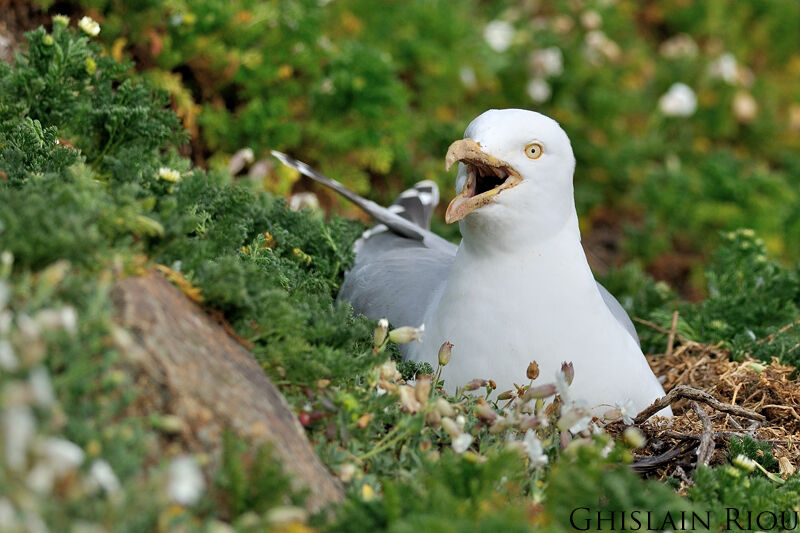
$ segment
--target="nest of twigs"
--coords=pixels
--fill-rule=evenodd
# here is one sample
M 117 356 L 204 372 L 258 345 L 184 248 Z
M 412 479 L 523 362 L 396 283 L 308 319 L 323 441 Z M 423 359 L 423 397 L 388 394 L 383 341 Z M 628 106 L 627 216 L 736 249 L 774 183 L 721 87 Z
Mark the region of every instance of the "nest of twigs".
M 718 465 L 728 461 L 728 445 L 732 437 L 748 437 L 771 445 L 773 454 L 779 461 L 782 476 L 786 477 L 800 467 L 800 381 L 794 367 L 778 363 L 777 358 L 768 364 L 747 357 L 740 361 L 731 361 L 730 352 L 719 345 L 705 345 L 685 339 L 675 334 L 674 328 L 670 330 L 666 353 L 649 355 L 648 360 L 655 374 L 666 378 L 663 384 L 667 395 L 637 416 L 633 423 L 647 436 L 647 445 L 636 453 L 634 468 L 647 475 L 662 478 L 673 477 L 691 485 L 689 473 L 699 465 Z M 674 414 L 673 418 L 649 417 L 667 405 L 671 405 Z M 624 425 L 619 421 L 606 429 L 613 434 L 623 431 Z M 762 342 L 772 342 L 768 337 Z

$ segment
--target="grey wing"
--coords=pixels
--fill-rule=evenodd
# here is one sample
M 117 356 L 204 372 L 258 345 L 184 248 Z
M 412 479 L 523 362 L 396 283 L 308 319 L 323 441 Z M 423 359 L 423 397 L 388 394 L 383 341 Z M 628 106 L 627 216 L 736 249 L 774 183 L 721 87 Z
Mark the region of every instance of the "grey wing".
M 606 305 L 617 320 L 631 335 L 639 346 L 640 342 L 636 330 L 632 321 L 627 313 L 620 303 L 616 299 L 607 289 L 598 282 L 597 285 L 601 295 Z
M 362 313 L 371 319 L 386 318 L 395 326 L 419 326 L 424 320 L 426 312 L 432 301 L 443 289 L 455 256 L 456 246 L 437 248 L 429 248 L 419 241 L 408 239 L 388 231 L 373 235 L 360 247 L 354 266 L 346 275 L 337 299 L 349 301 L 356 312 Z

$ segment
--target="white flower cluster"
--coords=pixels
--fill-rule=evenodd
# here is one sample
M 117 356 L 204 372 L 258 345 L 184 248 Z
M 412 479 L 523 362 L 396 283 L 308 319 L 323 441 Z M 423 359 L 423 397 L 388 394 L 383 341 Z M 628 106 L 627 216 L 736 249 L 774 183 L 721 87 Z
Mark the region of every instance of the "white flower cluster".
M 514 35 L 514 28 L 512 24 L 503 20 L 493 20 L 487 24 L 484 30 L 484 38 L 489 46 L 496 52 L 501 53 L 507 50 L 512 43 Z
M 561 49 L 556 46 L 546 48 L 533 50 L 530 54 L 528 59 L 529 69 L 533 76 L 527 85 L 526 90 L 529 97 L 536 103 L 542 103 L 550 99 L 552 92 L 550 85 L 546 78 L 562 75 L 564 69 L 563 62 L 563 55 Z
M 738 122 L 745 124 L 751 122 L 756 118 L 759 110 L 758 104 L 753 96 L 745 89 L 753 84 L 753 75 L 750 70 L 740 65 L 734 55 L 729 52 L 724 52 L 708 65 L 708 77 L 715 80 L 720 80 L 730 85 L 743 87 L 735 95 L 731 103 L 731 111 Z M 664 115 L 674 117 L 687 117 L 693 115 L 697 108 L 697 98 L 694 91 L 686 84 L 677 81 L 669 89 L 659 100 L 659 109 Z M 662 56 L 668 59 L 675 59 L 696 57 L 698 50 L 698 45 L 689 35 L 679 34 L 663 42 L 659 49 Z
M 40 423 L 38 414 L 64 416 L 57 403 L 49 372 L 43 363 L 46 353 L 45 332 L 59 330 L 74 335 L 78 329 L 78 315 L 72 307 L 45 309 L 31 315 L 9 309 L 13 297 L 6 279 L 14 258 L 6 251 L 0 255 L 0 380 L 0 451 L 0 468 L 20 491 L 13 500 L 0 497 L 0 531 L 36 530 L 47 531 L 46 527 L 36 508 L 37 497 L 49 497 L 58 485 L 60 491 L 66 487 L 76 495 L 91 495 L 101 491 L 109 494 L 119 490 L 120 484 L 110 465 L 102 459 L 95 459 L 84 475 L 79 472 L 86 460 L 86 454 L 80 446 L 60 436 L 47 434 L 48 428 Z M 58 285 L 70 269 L 69 263 L 62 261 L 51 265 L 39 274 L 39 283 Z

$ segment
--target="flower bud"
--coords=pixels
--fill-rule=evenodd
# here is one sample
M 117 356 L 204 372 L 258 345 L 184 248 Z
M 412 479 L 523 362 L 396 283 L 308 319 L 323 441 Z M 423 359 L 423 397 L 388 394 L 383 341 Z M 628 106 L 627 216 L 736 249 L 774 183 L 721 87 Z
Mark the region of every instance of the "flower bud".
M 568 362 L 563 362 L 561 368 L 562 373 L 563 373 L 565 378 L 568 385 L 571 385 L 574 378 L 574 367 L 572 362 L 566 363 Z
M 450 360 L 452 349 L 454 345 L 452 343 L 445 341 L 441 346 L 438 353 L 438 361 L 440 366 L 446 366 Z
M 448 434 L 453 440 L 463 433 L 462 429 L 458 425 L 453 419 L 446 417 L 441 418 L 441 426 Z
M 377 353 L 381 347 L 384 343 L 388 334 L 388 319 L 383 318 L 378 321 L 377 327 L 374 329 L 373 336 L 373 353 Z
M 623 432 L 623 437 L 626 444 L 630 447 L 634 449 L 638 449 L 643 447 L 646 443 L 646 439 L 642 433 L 638 428 L 633 427 L 629 427 Z
M 424 330 L 424 323 L 418 328 L 407 326 L 397 328 L 389 332 L 389 339 L 393 342 L 400 344 L 407 343 L 417 340 L 418 342 L 422 342 L 421 337 Z
M 480 398 L 475 408 L 475 413 L 478 418 L 485 423 L 490 424 L 496 420 L 499 416 L 488 404 L 483 398 Z
M 398 393 L 402 407 L 407 412 L 413 414 L 419 411 L 421 407 L 420 403 L 417 400 L 414 393 L 414 389 L 407 385 L 401 385 L 398 389 Z
M 434 409 L 426 414 L 426 423 L 427 425 L 435 428 L 441 425 L 442 416 L 438 411 Z
M 431 378 L 428 376 L 418 376 L 414 389 L 415 397 L 418 402 L 424 407 L 427 403 L 428 399 L 430 395 L 431 387 Z
M 536 361 L 532 361 L 527 367 L 526 376 L 531 380 L 535 380 L 539 375 L 539 366 Z
M 455 411 L 449 402 L 443 398 L 439 397 L 436 401 L 435 406 L 436 411 L 442 416 L 451 417 L 451 418 L 455 416 Z
M 464 385 L 463 390 L 468 391 L 473 391 L 485 386 L 488 384 L 488 380 L 476 378 Z
M 383 380 L 398 380 L 402 378 L 402 376 L 397 369 L 396 362 L 392 360 L 388 360 L 379 367 L 380 377 Z
M 516 391 L 512 390 L 508 390 L 499 394 L 497 398 L 500 401 L 509 400 L 515 397 L 516 395 Z
M 509 421 L 504 417 L 498 416 L 490 426 L 489 431 L 491 434 L 495 434 L 500 433 L 506 430 L 510 425 Z
M 540 399 L 547 398 L 556 394 L 557 389 L 555 384 L 551 383 L 535 387 L 532 387 L 526 391 L 523 397 L 523 401 L 527 402 L 533 399 Z
M 395 383 L 387 381 L 384 379 L 380 379 L 378 384 L 380 388 L 384 390 L 384 391 L 393 392 L 397 391 L 397 386 Z

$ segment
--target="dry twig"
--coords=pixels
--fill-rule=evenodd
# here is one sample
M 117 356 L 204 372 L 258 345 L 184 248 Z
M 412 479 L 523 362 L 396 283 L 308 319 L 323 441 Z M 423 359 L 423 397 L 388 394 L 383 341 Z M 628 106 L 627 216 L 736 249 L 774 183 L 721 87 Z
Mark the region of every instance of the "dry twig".
M 634 424 L 640 424 L 659 411 L 670 405 L 679 399 L 684 398 L 705 403 L 717 410 L 731 414 L 762 422 L 767 421 L 764 416 L 749 409 L 721 402 L 707 392 L 685 385 L 679 385 L 674 388 L 665 396 L 656 400 L 648 407 L 636 416 L 634 420 Z
M 692 401 L 691 406 L 701 421 L 703 427 L 699 446 L 697 452 L 697 464 L 707 466 L 712 455 L 715 447 L 713 436 L 713 427 L 712 422 L 709 416 L 705 411 L 696 401 Z

